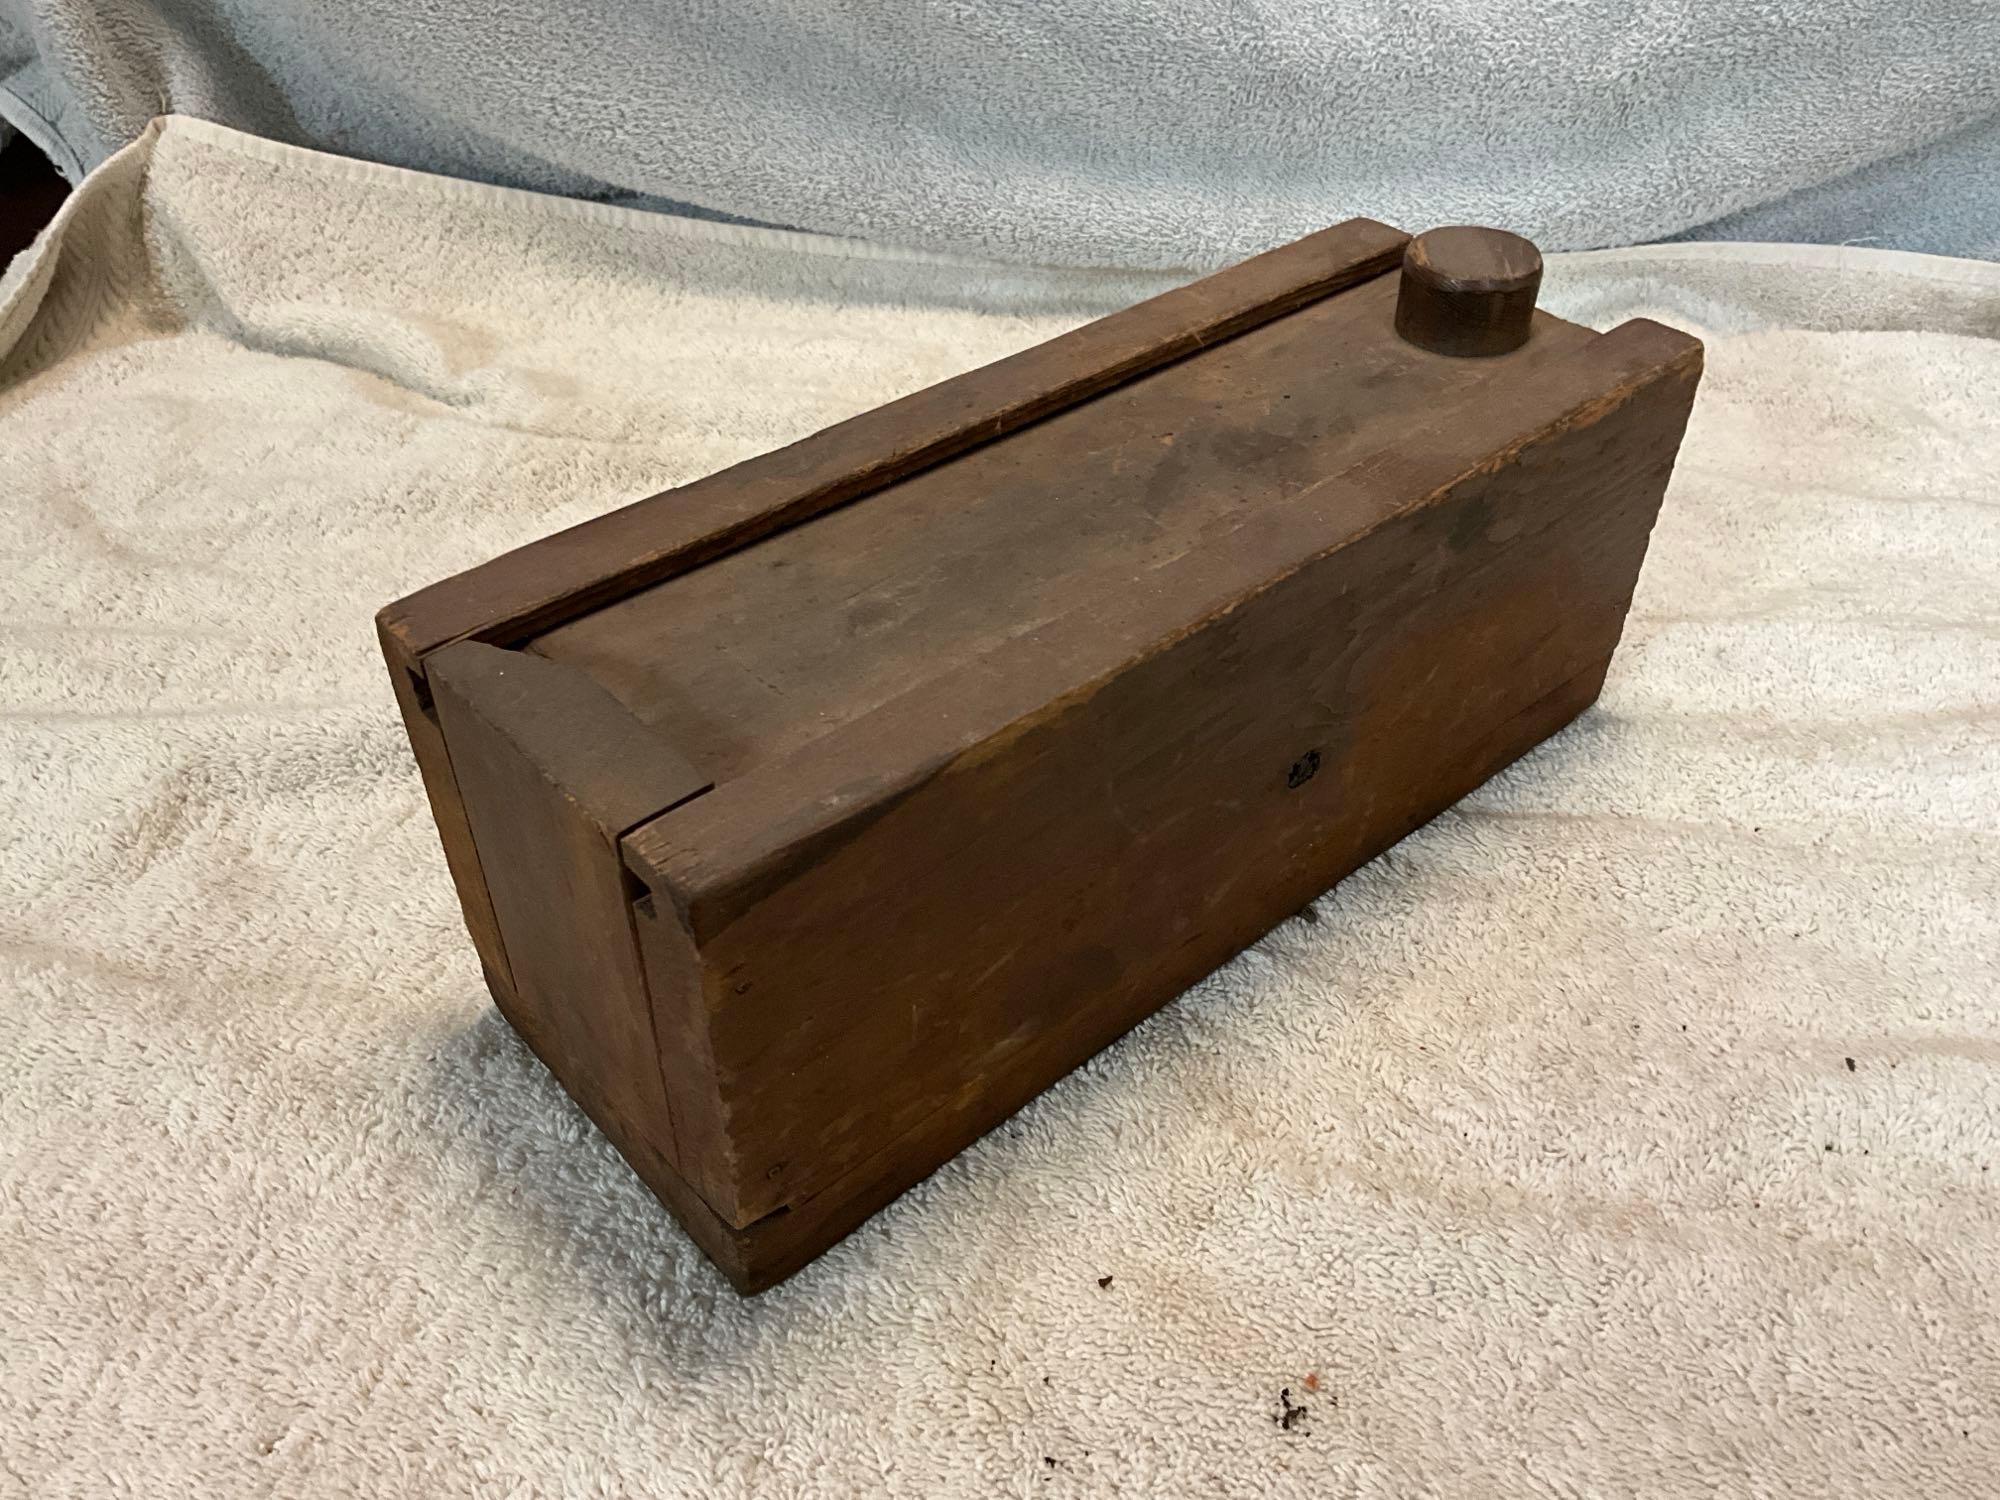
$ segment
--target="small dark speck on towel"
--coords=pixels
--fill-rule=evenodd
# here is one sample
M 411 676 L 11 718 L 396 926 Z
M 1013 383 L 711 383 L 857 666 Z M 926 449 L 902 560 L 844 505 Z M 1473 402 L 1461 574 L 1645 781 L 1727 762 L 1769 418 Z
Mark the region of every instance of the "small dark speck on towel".
M 1849 1056 L 1844 1058 L 1846 1069 L 1851 1073 L 1856 1071 L 1857 1067 L 1856 1061 L 1853 1057 Z
M 1113 1275 L 1106 1275 L 1098 1278 L 1097 1283 L 1100 1289 L 1108 1289 L 1111 1285 L 1114 1279 Z
M 1304 1405 L 1294 1405 L 1290 1398 L 1290 1387 L 1281 1389 L 1279 1396 L 1281 1411 L 1272 1418 L 1275 1425 L 1279 1425 L 1283 1431 L 1289 1432 L 1308 1415 L 1310 1408 Z

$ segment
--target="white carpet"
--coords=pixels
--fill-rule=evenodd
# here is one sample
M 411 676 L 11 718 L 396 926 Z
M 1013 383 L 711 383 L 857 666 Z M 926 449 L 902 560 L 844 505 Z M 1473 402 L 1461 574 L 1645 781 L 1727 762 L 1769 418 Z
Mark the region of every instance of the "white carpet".
M 1866 253 L 1686 246 L 1556 260 L 1549 302 L 1605 322 L 1642 308 L 1711 332 L 1709 373 L 1604 703 L 1568 733 L 1329 895 L 781 1289 L 749 1303 L 731 1294 L 488 1008 L 371 639 L 377 605 L 499 549 L 764 447 L 1155 289 L 1138 279 L 929 262 L 364 168 L 175 121 L 103 168 L 0 294 L 0 1118 L 0 1493 L 10 1495 L 1695 1495 L 1992 1497 L 2000 1483 L 2000 399 L 2000 268 Z

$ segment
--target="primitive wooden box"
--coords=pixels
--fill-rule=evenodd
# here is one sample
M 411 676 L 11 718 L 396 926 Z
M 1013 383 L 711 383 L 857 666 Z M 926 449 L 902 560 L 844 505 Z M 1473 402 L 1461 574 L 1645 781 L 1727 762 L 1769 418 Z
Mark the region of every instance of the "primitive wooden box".
M 473 938 L 499 1008 L 694 1238 L 746 1292 L 784 1277 L 1159 1006 L 1571 720 L 1595 699 L 1619 634 L 1700 372 L 1699 343 L 1648 320 L 1597 333 L 1520 307 L 1521 347 L 1482 358 L 1432 352 L 1414 302 L 1396 331 L 1403 233 L 1358 219 L 424 589 L 381 613 L 380 636 Z M 1431 316 L 1476 333 L 1502 291 L 1446 271 Z

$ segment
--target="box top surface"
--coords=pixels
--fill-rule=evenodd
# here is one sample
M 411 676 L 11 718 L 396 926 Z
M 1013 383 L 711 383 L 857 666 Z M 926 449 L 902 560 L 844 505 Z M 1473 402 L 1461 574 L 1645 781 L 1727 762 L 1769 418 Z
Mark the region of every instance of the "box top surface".
M 1437 415 L 1590 344 L 1596 334 L 1541 313 L 1526 347 L 1499 358 L 1463 359 L 1424 352 L 1394 335 L 1395 276 L 1387 273 L 1115 388 L 1002 438 L 531 638 L 526 649 L 587 672 L 642 722 L 658 729 L 718 786 L 792 753 L 915 687 L 977 672 L 981 657 L 1003 642 L 1101 628 L 1106 604 L 1159 589 L 1166 571 L 1254 516 L 1267 518 L 1335 476 L 1418 435 Z M 1301 550 L 1325 545 L 1323 526 L 1301 529 Z M 1205 601 L 1186 600 L 1191 622 Z M 1074 685 L 1050 680 L 1052 697 Z

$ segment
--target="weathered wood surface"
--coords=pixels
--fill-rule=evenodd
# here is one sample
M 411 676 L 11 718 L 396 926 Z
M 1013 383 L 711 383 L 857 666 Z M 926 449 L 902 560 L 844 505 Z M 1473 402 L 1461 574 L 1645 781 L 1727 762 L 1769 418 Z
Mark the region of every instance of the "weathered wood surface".
M 409 661 L 460 637 L 509 644 L 809 517 L 853 500 L 1155 369 L 1394 268 L 1409 236 L 1377 222 L 1357 217 L 977 369 L 864 413 L 787 446 L 571 528 L 420 591 L 383 611 L 383 629 Z
M 627 835 L 626 859 L 682 918 L 707 974 L 710 1045 L 737 1156 L 737 1224 L 806 1198 L 902 1141 L 975 1119 L 994 1090 L 1022 1101 L 1551 732 L 1591 701 L 1614 647 L 1692 395 L 1698 345 L 1657 325 L 1635 324 L 1325 480 L 1314 482 L 1120 591 L 1101 593 L 1034 633 L 1011 638 Z M 932 1147 L 909 1144 L 913 1169 Z
M 391 682 L 470 936 L 487 972 L 506 986 L 511 986 L 511 969 L 485 877 L 428 685 L 383 628 L 382 616 L 377 617 L 377 628 Z
M 1425 350 L 1456 357 L 1483 357 L 1511 352 L 1529 339 L 1543 267 L 1537 247 L 1516 234 L 1470 226 L 1450 226 L 1428 231 L 1412 240 L 1404 252 L 1395 322 L 1397 334 Z
M 425 663 L 427 655 L 461 638 L 510 645 L 804 519 L 833 509 L 1115 386 L 1392 269 L 1409 236 L 1374 221 L 1356 218 L 829 428 L 781 449 L 619 509 L 421 590 L 379 612 L 378 634 L 470 933 L 488 970 L 506 980 L 511 968 L 446 750 L 432 719 Z
M 1700 371 L 1696 341 L 1642 320 L 1601 336 L 1528 309 L 1525 343 L 1471 360 L 1398 335 L 1400 233 L 1361 221 L 678 491 L 527 549 L 384 611 L 383 643 L 497 1001 L 600 1127 L 740 1288 L 778 1280 L 1205 973 L 1570 720 L 1595 698 L 1621 627 Z
M 1591 332 L 1544 315 L 1533 351 L 1503 370 L 1484 361 L 1438 358 L 1389 335 L 1397 281 L 1386 275 L 1044 420 L 1028 440 L 985 445 L 852 506 L 770 538 L 537 637 L 528 648 L 589 671 L 645 722 L 668 726 L 683 751 L 721 781 L 794 749 L 927 677 L 946 677 L 1006 636 L 1031 634 L 1089 599 L 1142 585 L 1246 517 L 1292 500 L 1302 489 L 1365 454 L 1409 439 L 1413 416 L 1452 408 L 1499 380 L 1527 381 L 1551 361 L 1593 343 Z
M 633 932 L 632 883 L 621 867 L 618 842 L 626 830 L 706 790 L 708 783 L 586 676 L 540 658 L 468 641 L 448 646 L 430 658 L 428 680 L 510 964 L 501 1008 L 573 1094 L 610 1118 L 613 1139 L 646 1138 L 668 1162 L 681 1163 L 670 1102 L 665 1091 L 650 999 Z

